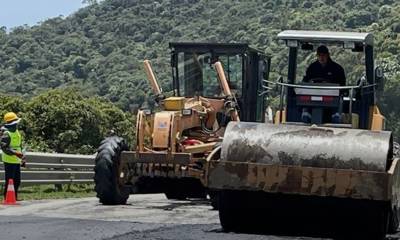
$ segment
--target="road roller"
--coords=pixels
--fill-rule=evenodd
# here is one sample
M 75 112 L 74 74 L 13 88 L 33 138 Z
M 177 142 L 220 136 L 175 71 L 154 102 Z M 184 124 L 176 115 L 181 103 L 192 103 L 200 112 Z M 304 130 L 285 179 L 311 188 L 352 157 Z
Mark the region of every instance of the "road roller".
M 240 122 L 231 121 L 227 126 L 221 146 L 219 159 L 211 161 L 208 172 L 208 187 L 219 194 L 219 217 L 224 231 L 265 231 L 280 234 L 304 234 L 352 239 L 384 239 L 386 234 L 396 232 L 399 225 L 399 187 L 400 175 L 399 171 L 398 144 L 394 142 L 392 132 L 385 130 L 385 118 L 380 112 L 376 97 L 383 88 L 384 78 L 382 68 L 374 66 L 373 43 L 373 35 L 369 33 L 285 30 L 276 37 L 289 48 L 287 79 L 281 77 L 276 81 L 264 80 L 264 88 L 270 93 L 275 92 L 280 103 L 270 120 L 264 123 Z M 305 82 L 297 63 L 299 58 L 307 56 L 307 51 L 313 51 L 322 45 L 336 49 L 345 54 L 357 54 L 364 68 L 360 76 L 353 80 L 349 78 L 346 84 L 340 84 L 318 77 Z M 345 68 L 351 69 L 353 62 L 347 62 Z

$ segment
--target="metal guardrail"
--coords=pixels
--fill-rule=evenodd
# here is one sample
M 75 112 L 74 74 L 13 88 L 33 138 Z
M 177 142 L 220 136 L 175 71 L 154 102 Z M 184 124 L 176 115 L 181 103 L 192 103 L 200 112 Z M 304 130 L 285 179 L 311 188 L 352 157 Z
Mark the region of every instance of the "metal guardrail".
M 86 155 L 64 154 L 48 153 L 28 152 L 25 154 L 26 158 L 26 167 L 21 168 L 21 184 L 24 185 L 47 184 L 58 184 L 81 183 L 92 183 L 94 174 L 94 163 L 95 155 Z M 4 184 L 4 165 L 0 163 L 0 184 Z

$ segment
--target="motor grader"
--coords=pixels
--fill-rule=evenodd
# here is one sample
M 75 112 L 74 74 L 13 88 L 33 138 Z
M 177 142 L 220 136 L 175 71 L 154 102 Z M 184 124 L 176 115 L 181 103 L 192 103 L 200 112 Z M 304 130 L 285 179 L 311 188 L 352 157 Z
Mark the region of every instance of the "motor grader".
M 250 47 L 246 44 L 235 43 L 231 44 L 201 43 L 170 43 L 172 76 L 172 88 L 173 96 L 165 97 L 148 60 L 144 61 L 145 71 L 160 110 L 142 109 L 138 111 L 136 121 L 136 144 L 131 151 L 124 140 L 115 136 L 106 138 L 99 147 L 95 162 L 95 189 L 100 202 L 104 204 L 125 204 L 130 193 L 164 193 L 168 199 L 206 198 L 207 194 L 214 195 L 206 190 L 209 160 L 218 158 L 219 148 L 226 125 L 230 121 L 240 121 L 263 122 L 264 95 L 260 94 L 262 90 L 262 80 L 268 77 L 270 59 L 261 52 Z
M 373 42 L 373 35 L 369 33 L 302 31 L 286 30 L 278 34 L 278 39 L 289 48 L 287 80 L 280 77 L 278 81 L 264 81 L 266 90 L 280 89 L 280 104 L 277 108 L 273 123 L 230 122 L 226 128 L 219 159 L 210 161 L 208 187 L 219 192 L 219 215 L 222 228 L 227 231 L 251 231 L 256 230 L 291 233 L 295 234 L 307 228 L 307 234 L 318 234 L 355 239 L 383 239 L 387 232 L 392 233 L 397 230 L 399 223 L 399 160 L 395 151 L 392 133 L 384 130 L 384 118 L 381 114 L 377 105 L 377 91 L 382 88 L 384 76 L 381 67 L 374 67 Z M 303 82 L 297 71 L 299 56 L 307 56 L 301 52 L 313 50 L 322 44 L 335 47 L 348 54 L 362 54 L 359 59 L 363 61 L 363 74 L 351 84 L 340 86 L 321 79 L 313 79 L 309 82 Z M 311 122 L 306 122 L 301 118 L 305 108 L 311 116 Z M 350 69 L 353 62 L 347 62 L 345 67 Z

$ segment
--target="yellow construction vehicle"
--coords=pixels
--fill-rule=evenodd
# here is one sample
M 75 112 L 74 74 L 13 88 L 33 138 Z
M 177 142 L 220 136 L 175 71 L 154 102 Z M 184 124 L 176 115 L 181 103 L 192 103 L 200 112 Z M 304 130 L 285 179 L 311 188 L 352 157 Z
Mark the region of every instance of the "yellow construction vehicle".
M 302 228 L 307 227 L 330 236 L 339 236 L 351 239 L 384 239 L 386 232 L 392 233 L 397 230 L 399 223 L 400 177 L 398 160 L 394 145 L 392 133 L 384 130 L 384 118 L 380 113 L 377 103 L 376 93 L 382 86 L 384 77 L 381 68 L 374 66 L 373 43 L 373 34 L 367 33 L 302 31 L 287 30 L 278 34 L 278 39 L 285 43 L 289 49 L 287 80 L 280 78 L 278 82 L 264 81 L 266 88 L 273 89 L 275 84 L 281 88 L 280 106 L 274 117 L 274 123 L 230 122 L 226 128 L 218 161 L 211 160 L 208 179 L 208 187 L 219 192 L 219 215 L 222 227 L 227 231 L 246 231 L 254 227 L 273 232 L 284 227 L 286 232 L 295 232 Z M 297 61 L 301 51 L 313 50 L 322 44 L 329 46 L 333 45 L 348 54 L 360 53 L 364 62 L 364 74 L 351 85 L 341 86 L 327 83 L 322 79 L 311 79 L 311 82 L 302 82 L 302 77 L 297 74 Z M 309 114 L 309 122 L 305 123 L 302 117 L 305 108 Z M 348 62 L 346 67 L 350 67 L 354 63 Z
M 144 61 L 146 74 L 158 102 L 162 110 L 154 112 L 150 109 L 142 109 L 138 112 L 136 122 L 136 143 L 134 147 L 134 151 L 130 151 L 124 140 L 118 137 L 110 137 L 104 140 L 98 150 L 95 168 L 95 188 L 100 202 L 104 204 L 125 204 L 130 193 L 165 193 L 168 199 L 206 198 L 207 194 L 214 195 L 207 190 L 207 172 L 209 161 L 214 158 L 218 159 L 219 148 L 226 125 L 229 121 L 243 121 L 260 122 L 264 121 L 264 95 L 260 94 L 262 89 L 262 81 L 268 78 L 270 59 L 263 54 L 245 44 L 171 43 L 171 65 L 173 73 L 172 86 L 173 96 L 165 98 L 156 78 L 149 61 Z

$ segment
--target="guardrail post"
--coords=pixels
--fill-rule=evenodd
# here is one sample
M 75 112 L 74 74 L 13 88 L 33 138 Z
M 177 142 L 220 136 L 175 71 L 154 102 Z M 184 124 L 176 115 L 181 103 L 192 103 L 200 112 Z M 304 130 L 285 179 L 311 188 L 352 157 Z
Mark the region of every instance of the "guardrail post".
M 63 184 L 55 184 L 55 189 L 59 192 L 61 192 L 63 190 L 62 185 Z M 64 162 L 62 158 L 60 160 L 60 164 L 63 164 Z M 55 168 L 55 170 L 65 170 L 62 168 Z

